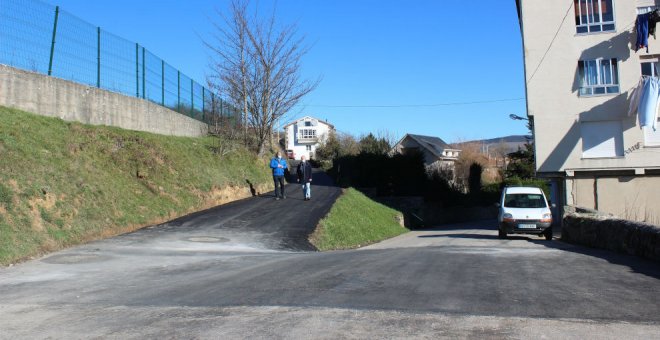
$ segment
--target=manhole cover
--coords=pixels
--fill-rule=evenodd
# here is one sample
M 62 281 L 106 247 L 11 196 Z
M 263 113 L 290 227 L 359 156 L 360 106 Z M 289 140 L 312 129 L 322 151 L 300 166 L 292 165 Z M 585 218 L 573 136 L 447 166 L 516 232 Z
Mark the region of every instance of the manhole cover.
M 95 254 L 64 254 L 58 255 L 51 256 L 42 260 L 44 262 L 54 264 L 66 264 L 87 263 L 96 262 L 104 259 L 100 256 Z
M 212 243 L 216 243 L 227 242 L 230 240 L 229 239 L 222 237 L 215 237 L 202 236 L 198 237 L 191 237 L 186 239 L 186 240 L 191 242 Z

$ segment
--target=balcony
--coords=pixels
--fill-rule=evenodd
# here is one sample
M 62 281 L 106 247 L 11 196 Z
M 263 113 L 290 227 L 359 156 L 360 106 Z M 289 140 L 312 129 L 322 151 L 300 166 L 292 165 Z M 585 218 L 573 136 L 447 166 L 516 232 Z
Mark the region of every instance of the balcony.
M 318 137 L 315 135 L 308 135 L 296 134 L 296 141 L 297 143 L 306 144 L 313 144 L 318 142 Z
M 310 144 L 316 143 L 318 142 L 317 131 L 315 128 L 300 128 L 295 135 L 297 143 Z

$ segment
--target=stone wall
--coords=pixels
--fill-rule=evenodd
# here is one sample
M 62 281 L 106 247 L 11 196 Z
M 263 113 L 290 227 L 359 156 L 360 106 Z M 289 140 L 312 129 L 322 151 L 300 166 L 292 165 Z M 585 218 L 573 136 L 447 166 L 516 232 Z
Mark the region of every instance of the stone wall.
M 593 213 L 570 212 L 564 215 L 562 230 L 562 241 L 597 248 L 605 249 L 660 261 L 660 227 L 644 223 L 618 219 L 611 216 L 605 216 Z
M 209 127 L 204 123 L 145 100 L 116 93 L 37 73 L 21 70 L 0 64 L 0 105 L 14 108 L 45 116 L 56 117 L 69 121 L 75 121 L 88 124 L 114 126 L 126 129 L 149 132 L 167 135 L 195 137 L 206 135 Z

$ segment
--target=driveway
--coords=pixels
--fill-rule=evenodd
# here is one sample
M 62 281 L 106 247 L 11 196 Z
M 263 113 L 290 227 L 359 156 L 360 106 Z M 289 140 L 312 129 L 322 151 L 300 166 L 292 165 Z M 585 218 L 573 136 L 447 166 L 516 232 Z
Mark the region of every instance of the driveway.
M 158 249 L 164 251 L 208 251 L 212 252 L 225 251 L 310 251 L 317 250 L 308 242 L 308 237 L 314 230 L 320 219 L 325 216 L 341 193 L 341 189 L 335 186 L 331 178 L 324 173 L 314 170 L 312 189 L 312 200 L 304 201 L 301 187 L 294 182 L 285 186 L 287 198 L 282 200 L 276 200 L 273 192 L 219 206 L 174 220 L 167 223 L 146 228 L 101 243 L 105 244 L 110 243 L 123 248 L 129 247 L 135 250 L 148 249 Z
M 338 193 L 336 188 L 316 186 L 310 208 L 300 208 L 308 202 L 257 197 L 134 233 L 60 252 L 44 258 L 0 270 L 0 338 L 316 338 L 497 338 L 647 339 L 660 337 L 660 267 L 656 262 L 529 237 L 516 237 L 506 240 L 497 239 L 494 221 L 481 221 L 414 232 L 359 250 L 318 253 L 301 251 L 309 246 L 294 231 L 309 232 L 302 221 L 291 230 L 273 225 L 264 215 L 281 217 L 275 221 L 290 223 L 306 219 L 305 211 L 319 211 L 324 190 L 330 202 Z M 299 212 L 269 215 L 269 211 L 283 209 L 285 203 Z

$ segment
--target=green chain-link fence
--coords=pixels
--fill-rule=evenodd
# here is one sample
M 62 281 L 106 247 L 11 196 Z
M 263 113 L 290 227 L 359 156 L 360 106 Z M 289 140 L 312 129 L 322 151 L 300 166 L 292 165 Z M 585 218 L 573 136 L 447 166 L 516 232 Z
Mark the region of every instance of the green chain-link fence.
M 198 120 L 210 123 L 218 119 L 235 124 L 240 120 L 238 111 L 217 95 L 179 71 L 137 43 L 126 40 L 80 19 L 56 7 L 37 0 L 0 0 L 0 63 L 14 67 L 36 72 L 148 100 Z

